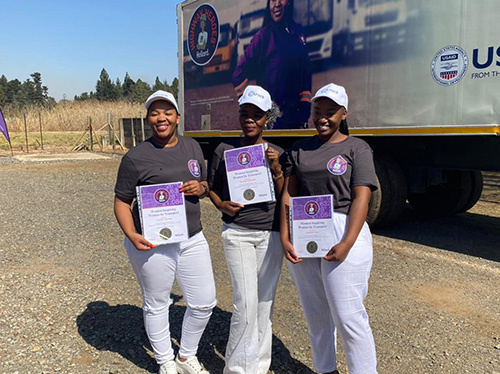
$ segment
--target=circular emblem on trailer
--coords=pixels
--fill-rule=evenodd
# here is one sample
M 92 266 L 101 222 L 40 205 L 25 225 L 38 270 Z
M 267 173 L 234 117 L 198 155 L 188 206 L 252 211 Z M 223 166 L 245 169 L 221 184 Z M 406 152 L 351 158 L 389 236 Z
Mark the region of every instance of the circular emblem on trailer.
M 307 202 L 304 208 L 305 209 L 305 213 L 310 216 L 313 216 L 317 214 L 319 210 L 319 207 L 317 203 L 313 201 L 308 201 L 310 202 Z
M 187 44 L 189 53 L 193 61 L 196 65 L 203 66 L 210 62 L 216 52 L 219 40 L 220 30 L 219 19 L 216 10 L 210 5 L 205 3 L 199 6 L 195 11 L 189 23 Z
M 459 82 L 465 75 L 468 65 L 468 57 L 465 51 L 459 46 L 450 45 L 443 48 L 437 52 L 432 61 L 431 66 L 431 74 L 434 80 L 439 84 L 445 86 L 450 86 Z
M 316 242 L 312 241 L 310 242 L 308 242 L 306 246 L 306 250 L 311 254 L 316 252 L 318 248 L 318 244 Z
M 169 197 L 169 196 L 168 192 L 164 189 L 160 189 L 156 191 L 154 195 L 155 200 L 159 203 L 165 203 L 168 201 Z
M 237 160 L 239 164 L 244 166 L 245 165 L 249 164 L 251 160 L 251 155 L 247 152 L 242 152 L 238 154 Z
M 248 189 L 244 191 L 243 196 L 247 201 L 253 200 L 255 196 L 255 192 L 252 189 Z
M 166 240 L 170 239 L 172 236 L 172 231 L 168 228 L 164 228 L 160 231 L 159 235 L 161 239 Z
M 188 166 L 189 170 L 194 177 L 199 177 L 201 174 L 200 166 L 198 162 L 198 160 L 191 160 L 188 162 Z
M 329 160 L 327 164 L 327 168 L 330 173 L 336 175 L 341 175 L 345 173 L 347 169 L 347 163 L 345 159 L 342 156 L 338 155 Z

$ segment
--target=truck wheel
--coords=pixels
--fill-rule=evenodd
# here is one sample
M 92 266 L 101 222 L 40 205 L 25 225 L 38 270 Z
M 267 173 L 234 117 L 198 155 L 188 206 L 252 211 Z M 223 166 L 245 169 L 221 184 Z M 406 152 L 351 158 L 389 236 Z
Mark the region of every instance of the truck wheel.
M 468 201 L 457 213 L 462 213 L 467 211 L 473 207 L 477 202 L 481 196 L 483 188 L 483 179 L 481 171 L 471 171 L 471 178 L 472 184 L 471 193 Z
M 406 179 L 402 170 L 394 160 L 386 156 L 376 156 L 374 160 L 377 177 L 378 189 L 372 193 L 367 218 L 368 224 L 372 227 L 382 227 L 391 225 L 398 220 L 402 213 L 406 203 L 407 191 Z
M 477 195 L 477 191 L 473 192 L 473 175 L 470 171 L 452 170 L 445 170 L 446 176 L 446 182 L 436 186 L 430 186 L 425 193 L 409 193 L 408 200 L 411 206 L 419 213 L 430 216 L 448 216 L 463 212 L 466 207 L 471 204 Z

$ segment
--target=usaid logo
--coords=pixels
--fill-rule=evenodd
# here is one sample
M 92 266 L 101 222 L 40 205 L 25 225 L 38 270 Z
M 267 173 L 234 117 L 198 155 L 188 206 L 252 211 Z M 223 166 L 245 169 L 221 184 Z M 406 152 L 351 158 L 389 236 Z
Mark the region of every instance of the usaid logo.
M 434 80 L 439 84 L 445 86 L 450 86 L 456 84 L 464 77 L 468 67 L 468 57 L 465 51 L 460 47 L 451 45 L 443 48 L 437 52 L 432 61 L 431 66 L 431 74 Z
M 207 64 L 214 56 L 218 46 L 220 32 L 218 15 L 215 9 L 210 4 L 201 4 L 195 11 L 190 21 L 188 31 L 188 50 L 192 60 L 197 65 L 202 66 Z

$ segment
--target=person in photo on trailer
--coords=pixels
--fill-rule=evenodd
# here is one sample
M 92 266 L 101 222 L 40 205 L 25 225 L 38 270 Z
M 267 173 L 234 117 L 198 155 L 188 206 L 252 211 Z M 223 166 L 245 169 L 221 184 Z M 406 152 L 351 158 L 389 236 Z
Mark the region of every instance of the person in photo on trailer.
M 278 117 L 279 111 L 267 91 L 260 87 L 251 85 L 246 88 L 239 100 L 239 121 L 243 133 L 242 137 L 222 142 L 214 151 L 209 170 L 210 197 L 215 206 L 222 212 L 223 227 L 222 232 L 223 247 L 233 286 L 233 308 L 229 337 L 226 349 L 224 374 L 238 373 L 267 374 L 271 363 L 273 309 L 274 299 L 283 261 L 283 253 L 279 236 L 279 203 L 269 202 L 243 205 L 230 201 L 229 189 L 224 158 L 224 151 L 263 143 L 266 157 L 272 173 L 276 198 L 282 194 L 283 178 L 282 165 L 284 161 L 284 149 L 263 140 L 263 130 Z
M 318 90 L 312 101 L 312 121 L 319 135 L 298 141 L 290 149 L 285 170 L 285 182 L 281 205 L 281 239 L 287 261 L 287 265 L 293 281 L 296 286 L 307 323 L 314 367 L 318 373 L 338 373 L 336 359 L 336 331 L 340 334 L 345 353 L 347 366 L 350 374 L 377 374 L 377 366 L 375 345 L 367 314 L 363 303 L 368 290 L 368 281 L 372 264 L 372 237 L 366 220 L 371 193 L 378 187 L 373 160 L 373 153 L 367 143 L 360 139 L 343 134 L 340 129 L 347 116 L 348 100 L 344 87 L 331 83 Z M 324 258 L 299 258 L 290 240 L 287 212 L 291 197 L 320 195 L 333 194 L 334 207 L 335 243 Z
M 142 292 L 144 325 L 157 362 L 160 366 L 159 374 L 209 374 L 199 362 L 196 356 L 200 339 L 216 304 L 215 287 L 208 244 L 202 230 L 199 199 L 208 195 L 207 172 L 201 148 L 195 140 L 177 135 L 177 127 L 180 122 L 180 116 L 177 102 L 172 94 L 164 91 L 156 91 L 146 100 L 147 120 L 153 134 L 150 138 L 131 149 L 123 158 L 119 168 L 115 189 L 114 211 L 118 222 L 125 236 L 125 247 Z M 180 192 L 184 192 L 189 235 L 189 239 L 180 243 L 167 244 L 154 247 L 142 236 L 137 204 L 133 204 L 136 194 L 136 186 L 178 182 L 183 182 Z M 170 295 L 174 279 L 178 283 L 186 303 L 179 350 L 176 358 L 171 343 L 169 320 Z
M 308 119 L 310 114 L 311 98 L 311 66 L 307 49 L 305 34 L 303 28 L 293 20 L 293 0 L 268 0 L 264 20 L 263 28 L 256 33 L 237 64 L 233 73 L 232 82 L 239 98 L 251 81 L 255 80 L 257 85 L 267 90 L 282 112 L 282 117 L 278 118 L 273 126 L 274 129 L 290 129 L 307 128 Z

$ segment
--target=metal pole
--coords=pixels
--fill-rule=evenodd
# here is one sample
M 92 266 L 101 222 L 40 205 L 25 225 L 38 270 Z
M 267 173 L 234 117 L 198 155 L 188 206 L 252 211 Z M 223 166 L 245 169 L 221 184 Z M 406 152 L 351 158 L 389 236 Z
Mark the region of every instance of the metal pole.
M 90 150 L 93 151 L 93 142 L 92 125 L 92 120 L 90 116 L 89 119 L 89 127 L 90 143 Z
M 108 126 L 109 124 L 108 131 L 109 138 L 110 140 L 112 145 L 113 153 L 115 150 L 115 134 L 114 127 L 112 123 L 112 118 L 111 113 L 108 113 Z
M 44 149 L 43 134 L 42 127 L 41 114 L 39 111 L 39 125 L 40 129 L 41 143 L 41 147 L 42 151 Z
M 135 147 L 136 145 L 135 131 L 134 127 L 135 127 L 134 119 L 132 117 L 131 122 L 131 130 L 132 142 L 132 146 Z
M 26 149 L 27 153 L 29 153 L 28 138 L 27 126 L 26 113 L 23 113 L 24 119 L 25 135 L 26 145 Z
M 141 124 L 142 138 L 143 143 L 145 140 L 145 135 L 144 120 L 143 116 L 141 114 Z

